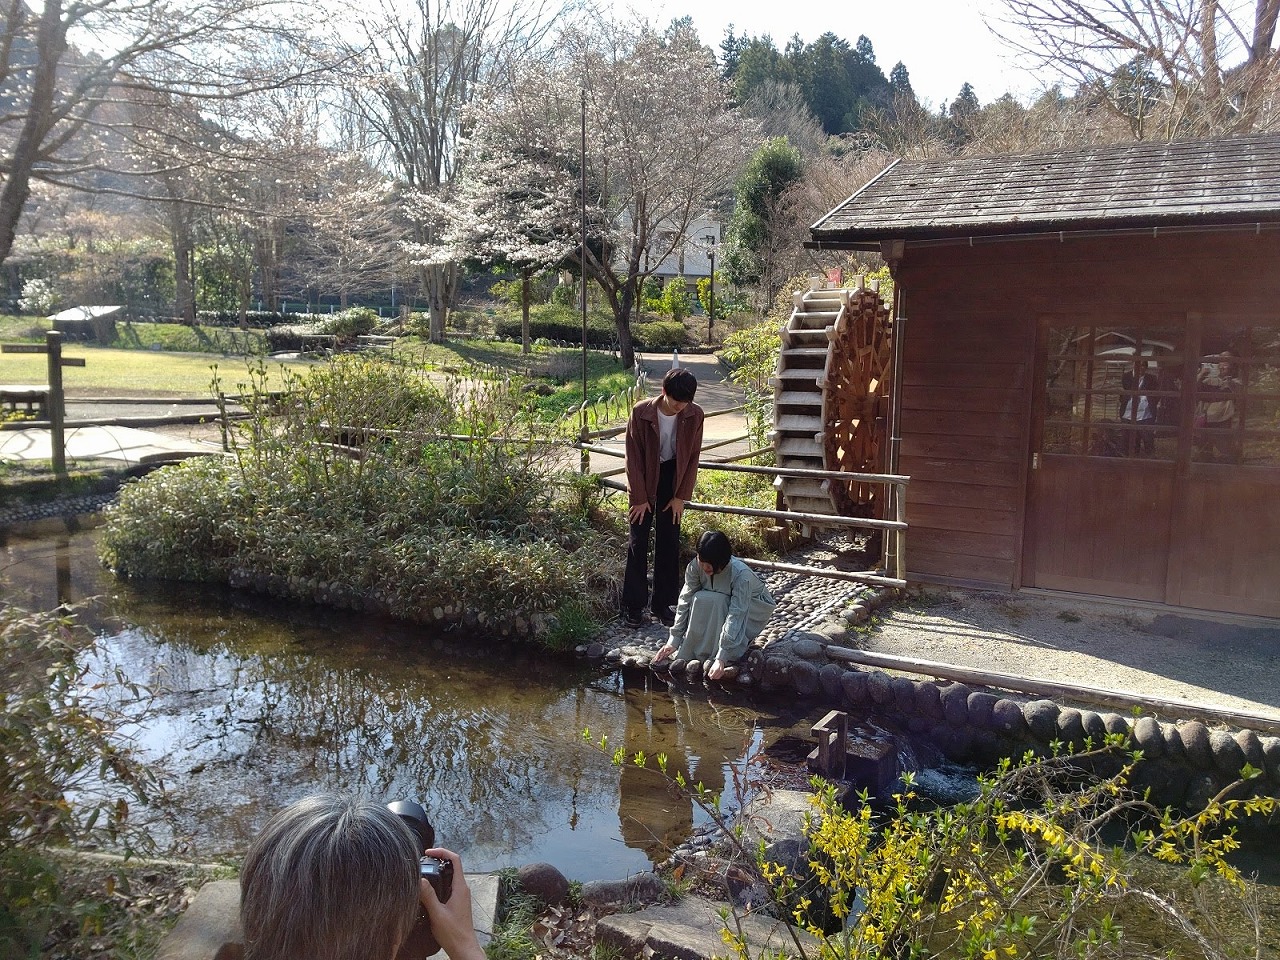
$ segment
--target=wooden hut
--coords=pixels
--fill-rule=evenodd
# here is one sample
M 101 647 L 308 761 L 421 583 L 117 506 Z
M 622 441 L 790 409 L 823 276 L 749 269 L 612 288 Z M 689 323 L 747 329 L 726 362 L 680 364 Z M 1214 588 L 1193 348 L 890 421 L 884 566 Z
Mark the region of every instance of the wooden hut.
M 898 367 L 887 469 L 909 475 L 907 565 L 912 580 L 995 589 L 1034 588 L 1280 618 L 1280 135 L 1084 148 L 1031 155 L 895 163 L 811 228 L 812 248 L 880 251 L 890 263 L 896 281 L 894 346 Z

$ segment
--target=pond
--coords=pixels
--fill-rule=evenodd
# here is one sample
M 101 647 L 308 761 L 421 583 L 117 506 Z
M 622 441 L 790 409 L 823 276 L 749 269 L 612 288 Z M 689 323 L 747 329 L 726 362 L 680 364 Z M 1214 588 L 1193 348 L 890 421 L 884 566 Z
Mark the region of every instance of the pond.
M 146 706 L 126 701 L 120 688 L 105 689 L 135 720 L 126 730 L 144 756 L 162 766 L 176 803 L 178 835 L 196 859 L 240 855 L 270 813 L 315 790 L 354 791 L 377 797 L 421 799 L 431 815 L 439 842 L 461 852 L 469 870 L 489 870 L 538 861 L 550 862 L 573 880 L 607 879 L 647 870 L 706 817 L 670 792 L 655 772 L 616 769 L 607 755 L 582 741 L 584 727 L 633 753 L 667 754 L 674 771 L 718 791 L 761 745 L 816 718 L 761 704 L 731 703 L 670 689 L 655 679 L 600 672 L 575 659 L 540 655 L 524 647 L 429 630 L 389 620 L 290 605 L 207 586 L 120 583 L 97 565 L 93 532 L 5 542 L 0 559 L 0 595 L 33 610 L 92 600 L 79 615 L 99 639 L 90 667 L 104 678 L 117 669 L 156 693 Z

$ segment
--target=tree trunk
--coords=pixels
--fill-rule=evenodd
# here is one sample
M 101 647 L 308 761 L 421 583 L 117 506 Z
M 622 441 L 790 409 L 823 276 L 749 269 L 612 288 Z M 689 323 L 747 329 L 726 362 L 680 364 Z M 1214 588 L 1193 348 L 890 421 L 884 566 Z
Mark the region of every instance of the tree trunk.
M 56 68 L 66 51 L 66 28 L 61 19 L 62 5 L 58 0 L 45 0 L 36 40 L 38 60 L 35 70 L 29 81 L 32 85 L 30 106 L 15 144 L 3 187 L 0 191 L 0 264 L 10 255 L 16 235 L 16 228 L 30 195 L 31 174 L 52 121 L 52 106 L 55 93 Z
M 523 268 L 522 273 L 521 300 L 522 304 L 522 326 L 521 330 L 522 340 L 522 352 L 527 355 L 531 352 L 530 339 L 530 305 L 531 291 L 530 272 L 529 268 Z
M 194 327 L 196 320 L 195 286 L 194 279 L 194 244 L 192 236 L 190 210 L 184 203 L 171 203 L 169 217 L 175 268 L 175 313 L 179 321 Z

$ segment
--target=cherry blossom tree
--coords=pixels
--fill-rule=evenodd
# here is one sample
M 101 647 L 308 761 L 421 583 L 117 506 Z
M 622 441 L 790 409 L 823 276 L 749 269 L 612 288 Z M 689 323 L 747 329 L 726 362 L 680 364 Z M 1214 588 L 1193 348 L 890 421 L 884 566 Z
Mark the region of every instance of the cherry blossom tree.
M 597 283 L 613 314 L 624 364 L 635 361 L 630 327 L 643 281 L 685 242 L 693 221 L 728 197 L 737 172 L 752 148 L 756 127 L 735 108 L 711 50 L 701 45 L 687 17 L 660 31 L 647 22 L 605 22 L 566 31 L 555 46 L 557 58 L 526 73 L 508 95 L 489 101 L 487 109 L 525 143 L 537 144 L 541 163 L 552 164 L 568 176 L 544 182 L 560 195 L 555 202 L 539 201 L 562 218 L 581 198 L 582 169 L 581 128 L 584 91 L 586 124 L 586 203 L 589 221 L 585 245 L 577 235 L 565 261 L 585 278 Z

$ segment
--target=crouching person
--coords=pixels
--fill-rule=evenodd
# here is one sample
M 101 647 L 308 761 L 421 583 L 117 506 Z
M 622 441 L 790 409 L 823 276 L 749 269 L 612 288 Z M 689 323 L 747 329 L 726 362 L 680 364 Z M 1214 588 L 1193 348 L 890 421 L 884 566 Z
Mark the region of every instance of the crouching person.
M 742 560 L 733 557 L 729 539 L 719 531 L 707 531 L 699 538 L 696 557 L 686 568 L 684 582 L 667 642 L 654 657 L 654 666 L 671 659 L 673 663 L 696 659 L 711 662 L 705 674 L 709 680 L 731 679 L 737 674 L 738 664 L 752 640 L 762 632 L 776 605 L 765 584 Z

